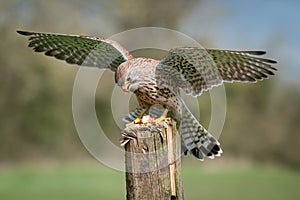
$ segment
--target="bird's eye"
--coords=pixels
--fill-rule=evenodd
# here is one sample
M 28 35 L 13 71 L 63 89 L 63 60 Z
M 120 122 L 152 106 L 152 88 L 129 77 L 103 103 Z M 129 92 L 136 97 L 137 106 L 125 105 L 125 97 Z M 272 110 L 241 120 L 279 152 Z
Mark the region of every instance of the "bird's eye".
M 127 82 L 131 81 L 131 79 L 132 78 L 128 77 L 126 79 Z

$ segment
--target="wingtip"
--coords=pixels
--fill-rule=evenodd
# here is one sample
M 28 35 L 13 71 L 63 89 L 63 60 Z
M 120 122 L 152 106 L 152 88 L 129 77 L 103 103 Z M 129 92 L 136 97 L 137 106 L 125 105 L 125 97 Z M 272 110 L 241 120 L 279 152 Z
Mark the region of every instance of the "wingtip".
M 269 62 L 273 64 L 277 64 L 278 62 L 274 60 L 269 60 Z
M 256 50 L 258 51 L 246 51 L 244 52 L 252 55 L 262 55 L 266 54 L 266 51 L 260 50 Z
M 28 36 L 33 34 L 32 33 L 27 31 L 17 30 L 16 32 L 22 35 Z

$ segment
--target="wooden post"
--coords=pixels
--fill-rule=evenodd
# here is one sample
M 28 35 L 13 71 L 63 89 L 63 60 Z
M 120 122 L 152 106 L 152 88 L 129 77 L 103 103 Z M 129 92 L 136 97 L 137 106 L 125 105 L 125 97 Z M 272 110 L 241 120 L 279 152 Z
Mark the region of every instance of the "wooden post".
M 125 128 L 122 135 L 123 137 L 123 144 L 125 147 L 126 153 L 125 157 L 126 171 L 126 180 L 127 200 L 155 200 L 159 199 L 164 200 L 183 200 L 183 190 L 181 178 L 181 167 L 180 162 L 181 144 L 178 138 L 180 137 L 176 129 L 176 123 L 172 120 L 159 123 L 137 124 Z

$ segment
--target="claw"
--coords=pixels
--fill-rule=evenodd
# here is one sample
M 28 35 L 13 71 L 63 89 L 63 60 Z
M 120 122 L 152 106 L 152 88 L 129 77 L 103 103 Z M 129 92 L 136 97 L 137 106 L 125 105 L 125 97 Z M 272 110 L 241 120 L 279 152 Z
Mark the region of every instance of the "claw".
M 142 124 L 143 123 L 140 117 L 139 117 L 135 119 L 134 122 L 136 124 Z
M 143 124 L 142 119 L 141 119 L 146 111 L 148 110 L 144 108 L 140 111 L 139 115 L 135 120 L 130 123 L 126 124 L 126 127 L 136 124 Z
M 126 127 L 128 127 L 135 124 L 142 124 L 143 123 L 140 117 L 137 117 L 135 120 L 130 123 L 126 124 Z
M 172 119 L 169 117 L 160 117 L 154 120 L 156 121 L 154 122 L 158 123 L 162 122 L 164 120 L 170 121 Z

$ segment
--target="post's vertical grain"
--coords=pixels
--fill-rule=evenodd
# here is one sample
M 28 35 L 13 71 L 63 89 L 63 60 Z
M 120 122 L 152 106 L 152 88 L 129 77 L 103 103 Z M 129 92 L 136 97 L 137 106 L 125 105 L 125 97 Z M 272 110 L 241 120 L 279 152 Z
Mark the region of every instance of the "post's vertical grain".
M 183 191 L 181 177 L 181 164 L 180 160 L 181 144 L 178 139 L 179 135 L 176 129 L 176 123 L 172 121 L 163 121 L 162 123 L 140 124 L 133 125 L 124 129 L 123 134 L 125 145 L 126 154 L 125 158 L 126 170 L 126 182 L 127 200 L 158 200 L 156 199 L 167 200 L 173 199 L 182 200 L 183 198 Z

